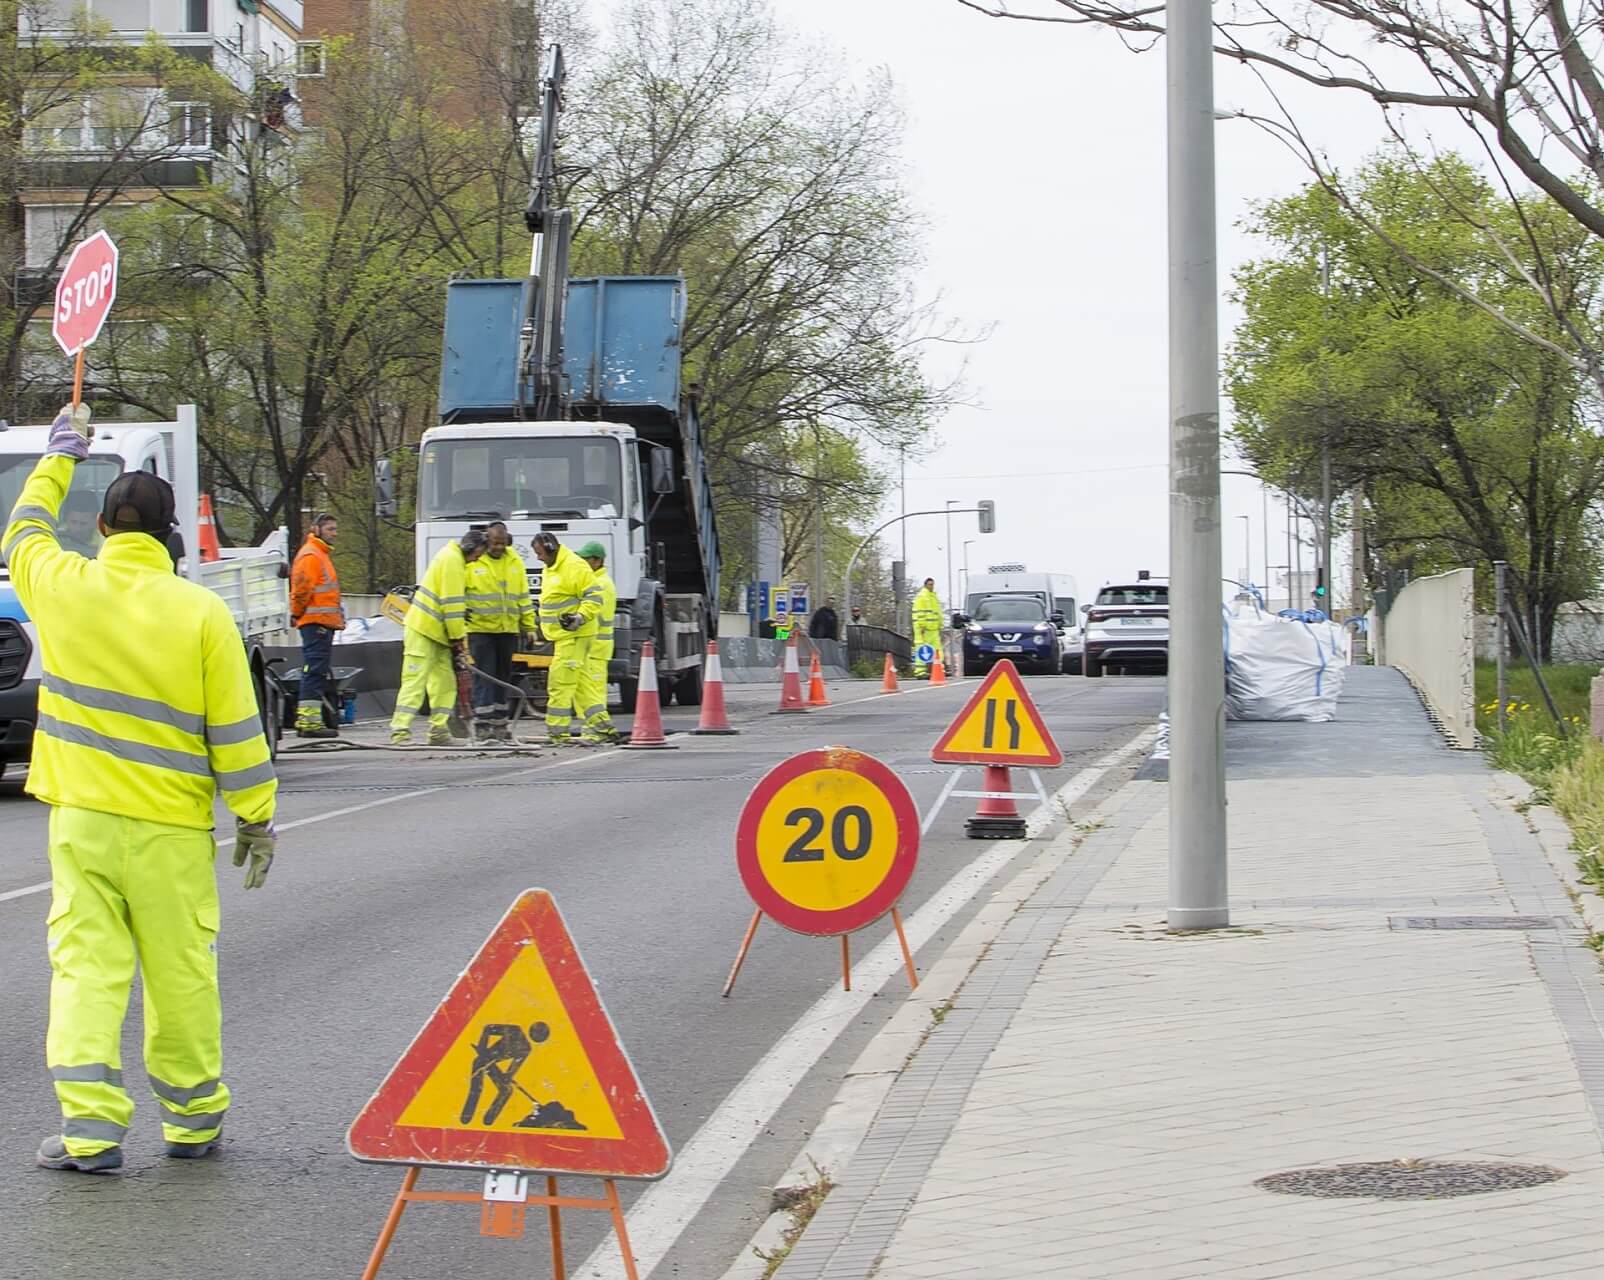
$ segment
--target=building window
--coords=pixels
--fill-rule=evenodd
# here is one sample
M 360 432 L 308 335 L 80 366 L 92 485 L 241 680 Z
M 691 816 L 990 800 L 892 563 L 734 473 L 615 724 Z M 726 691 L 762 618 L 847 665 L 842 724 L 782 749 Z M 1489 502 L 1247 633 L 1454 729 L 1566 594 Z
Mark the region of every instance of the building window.
M 115 30 L 126 32 L 141 32 L 151 29 L 150 0 L 93 0 L 92 11 L 95 18 L 107 23 Z
M 301 41 L 297 47 L 297 74 L 302 77 L 322 77 L 325 73 L 325 51 L 324 42 L 320 40 Z
M 211 112 L 209 104 L 189 102 L 177 102 L 170 105 L 169 141 L 173 147 L 191 149 L 197 148 L 208 149 L 212 146 Z
M 209 0 L 186 0 L 185 9 L 185 31 L 190 32 L 206 32 L 210 30 Z

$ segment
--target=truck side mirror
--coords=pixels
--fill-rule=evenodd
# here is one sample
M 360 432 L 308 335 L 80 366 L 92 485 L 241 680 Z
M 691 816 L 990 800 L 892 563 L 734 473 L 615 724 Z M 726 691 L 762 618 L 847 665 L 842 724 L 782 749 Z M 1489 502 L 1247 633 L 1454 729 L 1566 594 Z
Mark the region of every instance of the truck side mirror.
M 649 458 L 649 476 L 651 492 L 655 495 L 665 495 L 673 493 L 676 487 L 671 454 L 666 449 L 652 448 Z
M 954 611 L 951 617 L 951 625 L 953 629 L 962 629 L 966 627 L 970 620 L 968 616 L 960 611 Z
M 376 461 L 374 469 L 374 489 L 375 511 L 379 517 L 394 518 L 398 513 L 398 504 L 395 494 L 393 465 L 388 458 L 382 458 Z

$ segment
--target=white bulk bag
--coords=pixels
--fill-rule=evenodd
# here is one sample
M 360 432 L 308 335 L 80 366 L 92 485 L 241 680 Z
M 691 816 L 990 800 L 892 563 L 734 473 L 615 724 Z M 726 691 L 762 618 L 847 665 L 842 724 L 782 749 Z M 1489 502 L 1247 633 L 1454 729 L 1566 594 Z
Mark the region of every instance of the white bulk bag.
M 1335 624 L 1274 616 L 1247 602 L 1226 614 L 1225 626 L 1227 712 L 1229 719 L 1251 721 L 1333 721 L 1346 670 L 1348 639 Z

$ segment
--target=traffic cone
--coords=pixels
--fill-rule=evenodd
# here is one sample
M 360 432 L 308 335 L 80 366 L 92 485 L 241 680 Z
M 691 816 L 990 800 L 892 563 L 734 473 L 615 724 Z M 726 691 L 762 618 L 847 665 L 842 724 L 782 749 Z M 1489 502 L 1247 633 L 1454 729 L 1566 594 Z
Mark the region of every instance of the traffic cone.
M 692 733 L 702 735 L 733 735 L 739 732 L 730 725 L 726 711 L 721 663 L 716 640 L 708 640 L 703 683 L 703 697 L 698 726 Z
M 217 532 L 212 504 L 209 494 L 200 494 L 197 522 L 200 558 L 204 562 L 215 562 L 221 559 L 220 541 Z
M 647 640 L 642 646 L 638 692 L 631 735 L 629 740 L 621 745 L 623 749 L 672 749 L 677 745 L 667 742 L 663 729 L 655 664 L 654 642 Z
M 794 635 L 786 643 L 782 681 L 782 693 L 780 704 L 775 713 L 787 713 L 806 712 L 808 708 L 803 697 L 797 650 L 797 641 Z
M 812 657 L 809 680 L 809 691 L 807 703 L 808 707 L 821 707 L 830 705 L 825 686 L 820 659 L 816 651 Z
M 887 652 L 885 656 L 882 690 L 886 694 L 900 692 L 895 665 L 891 654 Z
M 982 790 L 988 793 L 999 793 L 1002 798 L 980 798 L 975 814 L 965 822 L 966 835 L 973 839 L 1023 839 L 1026 835 L 1026 827 L 1011 797 L 1012 787 L 1009 769 L 1005 766 L 984 766 Z
M 943 685 L 947 682 L 942 653 L 938 646 L 930 669 L 929 684 L 933 686 Z

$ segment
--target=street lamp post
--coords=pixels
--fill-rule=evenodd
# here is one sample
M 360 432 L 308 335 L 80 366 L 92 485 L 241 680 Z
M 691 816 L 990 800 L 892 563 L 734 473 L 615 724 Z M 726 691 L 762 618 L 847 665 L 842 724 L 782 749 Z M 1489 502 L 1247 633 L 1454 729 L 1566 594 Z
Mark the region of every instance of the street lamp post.
M 1243 573 L 1244 580 L 1250 585 L 1252 577 L 1251 568 L 1251 526 L 1250 517 L 1246 515 L 1240 515 L 1236 517 L 1244 522 L 1244 550 Z
M 969 549 L 977 540 L 965 540 L 962 544 L 962 565 L 961 594 L 966 602 L 967 601 L 969 578 L 969 570 L 968 559 Z M 948 600 L 949 610 L 958 608 L 956 601 Z
M 946 500 L 945 504 L 947 509 L 946 526 L 947 587 L 946 604 L 950 610 L 953 606 L 953 559 L 951 550 L 952 542 L 951 509 L 961 500 Z
M 1212 3 L 1169 4 L 1166 42 L 1169 300 L 1171 635 L 1170 646 L 1169 927 L 1178 931 L 1217 928 L 1229 924 L 1223 747 L 1224 675 L 1220 633 L 1221 561 L 1216 208 L 1212 60 Z

